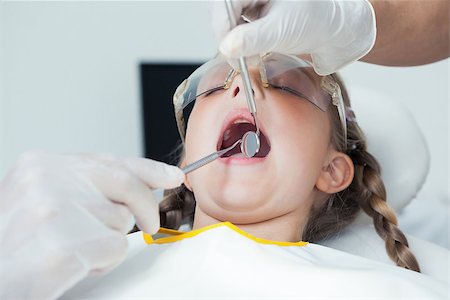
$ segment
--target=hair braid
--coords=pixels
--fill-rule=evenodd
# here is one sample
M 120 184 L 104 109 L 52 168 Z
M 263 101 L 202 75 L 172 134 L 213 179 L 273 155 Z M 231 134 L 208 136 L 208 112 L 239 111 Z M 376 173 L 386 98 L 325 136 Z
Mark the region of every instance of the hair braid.
M 328 203 L 319 207 L 312 207 L 308 221 L 303 232 L 303 239 L 314 242 L 322 240 L 335 235 L 343 228 L 354 220 L 361 209 L 373 219 L 375 229 L 378 234 L 385 242 L 387 254 L 398 266 L 420 272 L 418 262 L 409 248 L 406 237 L 397 226 L 397 218 L 395 213 L 386 202 L 386 191 L 382 180 L 380 167 L 375 158 L 367 151 L 366 138 L 356 122 L 347 122 L 348 137 L 346 150 L 342 146 L 343 134 L 342 130 L 334 130 L 331 139 L 332 143 L 338 151 L 345 152 L 352 160 L 355 168 L 353 181 L 347 189 L 330 196 Z M 334 73 L 333 77 L 341 87 L 344 101 L 346 106 L 351 107 L 347 91 L 340 77 Z M 336 110 L 329 110 L 331 117 L 333 128 L 340 128 L 339 116 Z
M 171 190 L 166 190 L 164 194 L 165 198 L 159 205 L 160 222 L 164 227 L 174 229 L 178 229 L 184 221 L 192 225 L 195 208 L 195 201 L 193 193 L 187 189 L 184 185 L 179 187 Z
M 360 190 L 360 197 L 356 198 L 364 212 L 373 218 L 375 229 L 379 236 L 385 241 L 387 254 L 398 266 L 420 272 L 420 268 L 415 257 L 409 248 L 408 242 L 404 234 L 397 226 L 397 218 L 395 213 L 389 206 L 386 201 L 386 191 L 380 175 L 380 167 L 374 157 L 363 149 L 355 149 L 351 155 L 355 163 L 355 187 Z

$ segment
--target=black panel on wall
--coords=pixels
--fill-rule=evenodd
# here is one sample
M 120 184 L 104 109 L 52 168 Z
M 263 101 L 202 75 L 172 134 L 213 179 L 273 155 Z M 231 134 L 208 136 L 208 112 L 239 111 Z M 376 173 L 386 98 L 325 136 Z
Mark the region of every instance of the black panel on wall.
M 178 133 L 172 101 L 173 95 L 178 85 L 200 66 L 200 64 L 172 64 L 150 63 L 144 63 L 140 65 L 140 71 L 142 91 L 143 126 L 145 153 L 145 157 L 150 158 L 172 164 L 178 163 L 172 152 L 180 142 L 180 138 Z

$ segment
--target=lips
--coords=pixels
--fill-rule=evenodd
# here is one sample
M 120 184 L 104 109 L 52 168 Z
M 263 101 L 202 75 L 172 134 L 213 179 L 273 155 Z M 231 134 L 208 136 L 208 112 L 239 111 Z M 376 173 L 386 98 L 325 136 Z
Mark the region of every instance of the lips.
M 225 119 L 222 128 L 220 137 L 217 145 L 217 149 L 220 150 L 227 148 L 231 146 L 243 136 L 246 132 L 251 131 L 256 132 L 256 127 L 254 124 L 253 118 L 249 111 L 244 109 L 236 110 L 230 112 Z M 270 144 L 268 139 L 264 133 L 261 127 L 260 123 L 258 123 L 260 128 L 260 148 L 258 153 L 253 157 L 263 157 L 267 156 L 270 151 Z M 228 157 L 242 153 L 238 144 L 236 147 L 226 153 L 223 157 Z

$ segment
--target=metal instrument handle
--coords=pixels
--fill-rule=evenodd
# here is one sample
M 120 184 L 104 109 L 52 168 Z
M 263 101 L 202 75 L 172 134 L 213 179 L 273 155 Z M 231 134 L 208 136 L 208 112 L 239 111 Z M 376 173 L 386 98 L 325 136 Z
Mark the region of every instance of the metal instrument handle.
M 215 160 L 234 148 L 237 144 L 241 142 L 241 138 L 240 140 L 236 141 L 233 145 L 227 148 L 213 153 L 207 156 L 188 165 L 181 169 L 185 174 L 187 174 L 211 162 Z

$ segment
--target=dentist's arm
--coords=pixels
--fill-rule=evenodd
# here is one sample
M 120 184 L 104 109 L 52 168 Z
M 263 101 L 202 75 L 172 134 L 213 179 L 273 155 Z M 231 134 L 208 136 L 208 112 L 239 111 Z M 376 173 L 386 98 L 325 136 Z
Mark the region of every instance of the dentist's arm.
M 152 195 L 151 188 L 171 188 L 179 186 L 184 181 L 184 174 L 179 168 L 144 158 L 121 158 L 110 155 L 55 155 L 39 152 L 31 152 L 23 155 L 0 184 L 0 299 L 55 299 L 89 274 L 105 272 L 112 269 L 123 260 L 127 250 L 127 242 L 126 235 L 136 221 L 140 228 L 150 233 L 155 233 L 159 227 L 159 212 L 158 205 Z
M 377 21 L 377 38 L 373 49 L 364 57 L 361 60 L 366 62 L 383 65 L 398 66 L 409 66 L 425 64 L 448 58 L 450 54 L 449 49 L 450 26 L 449 22 L 450 16 L 450 1 L 446 0 L 434 0 L 428 1 L 418 0 L 400 1 L 396 0 L 390 1 L 385 1 L 373 0 L 371 2 L 374 8 Z

